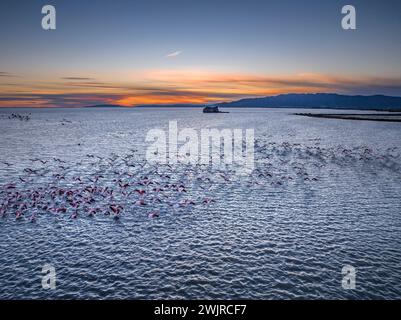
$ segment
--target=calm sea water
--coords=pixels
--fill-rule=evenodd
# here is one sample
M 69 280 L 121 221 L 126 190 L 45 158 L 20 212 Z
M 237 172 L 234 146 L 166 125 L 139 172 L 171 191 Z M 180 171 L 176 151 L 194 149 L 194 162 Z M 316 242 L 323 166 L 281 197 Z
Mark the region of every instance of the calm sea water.
M 401 299 L 401 124 L 389 123 L 310 118 L 292 115 L 293 110 L 231 109 L 229 114 L 202 114 L 198 109 L 161 109 L 0 109 L 0 206 L 10 201 L 31 203 L 28 194 L 72 189 L 76 194 L 89 194 L 83 189 L 90 186 L 115 188 L 112 200 L 125 208 L 118 222 L 101 212 L 111 204 L 95 194 L 92 206 L 100 208 L 95 218 L 86 216 L 82 207 L 78 219 L 70 219 L 71 212 L 57 213 L 42 208 L 36 209 L 37 219 L 33 224 L 28 220 L 29 207 L 23 219 L 16 221 L 14 212 L 20 209 L 11 206 L 0 222 L 0 298 L 5 299 L 92 299 L 120 298 L 127 299 L 234 299 L 239 298 L 262 299 Z M 230 167 L 222 169 L 183 166 L 175 169 L 146 165 L 144 157 L 146 131 L 155 128 L 167 129 L 169 120 L 177 120 L 179 128 L 254 128 L 256 143 L 255 147 L 256 169 L 250 177 L 239 177 L 232 174 Z M 41 286 L 42 268 L 47 263 L 56 268 L 56 290 L 46 290 Z M 356 269 L 356 289 L 344 290 L 341 285 L 343 265 L 353 265 Z M 155 184 L 138 186 L 148 193 L 144 196 L 147 206 L 137 205 L 139 195 L 125 193 L 122 183 L 129 182 L 133 188 L 138 188 L 137 182 L 152 180 Z M 8 119 L 12 112 L 31 114 L 31 121 Z M 56 195 L 51 204 L 53 208 L 66 206 L 62 196 Z M 160 184 L 171 191 L 161 191 L 160 200 L 151 189 Z M 186 192 L 171 190 L 171 184 L 184 184 Z M 180 206 L 186 199 L 194 200 L 194 205 Z M 160 217 L 148 217 L 156 209 Z M 203 203 L 204 199 L 214 199 L 209 203 Z M 166 172 L 163 177 L 157 171 Z

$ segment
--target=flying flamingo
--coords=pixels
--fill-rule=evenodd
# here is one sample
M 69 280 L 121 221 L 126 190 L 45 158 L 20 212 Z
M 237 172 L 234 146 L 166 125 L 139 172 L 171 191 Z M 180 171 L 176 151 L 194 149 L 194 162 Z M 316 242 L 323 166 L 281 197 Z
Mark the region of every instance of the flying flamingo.
M 135 193 L 136 192 L 142 196 L 147 193 L 146 192 L 145 190 L 135 189 Z
M 155 211 L 151 212 L 148 214 L 149 219 L 150 218 L 154 218 L 159 217 L 159 212 Z

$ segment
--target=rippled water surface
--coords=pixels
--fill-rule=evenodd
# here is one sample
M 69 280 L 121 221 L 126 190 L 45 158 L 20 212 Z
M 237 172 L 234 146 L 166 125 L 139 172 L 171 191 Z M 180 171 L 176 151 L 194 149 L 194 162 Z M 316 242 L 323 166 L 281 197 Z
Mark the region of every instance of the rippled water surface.
M 163 109 L 19 109 L 18 113 L 32 115 L 29 121 L 8 118 L 16 110 L 0 109 L 0 236 L 0 299 L 26 298 L 141 299 L 177 298 L 264 299 L 348 299 L 401 299 L 401 124 L 310 118 L 293 115 L 293 110 L 232 109 L 229 114 L 202 114 L 198 109 Z M 256 169 L 249 175 L 237 175 L 231 166 L 219 167 L 183 165 L 175 167 L 149 165 L 144 159 L 146 131 L 155 128 L 167 129 L 169 120 L 177 120 L 179 128 L 254 128 Z M 41 285 L 42 267 L 46 264 L 54 265 L 57 275 L 56 290 L 44 290 Z M 352 265 L 357 269 L 355 290 L 344 290 L 341 285 L 343 265 Z

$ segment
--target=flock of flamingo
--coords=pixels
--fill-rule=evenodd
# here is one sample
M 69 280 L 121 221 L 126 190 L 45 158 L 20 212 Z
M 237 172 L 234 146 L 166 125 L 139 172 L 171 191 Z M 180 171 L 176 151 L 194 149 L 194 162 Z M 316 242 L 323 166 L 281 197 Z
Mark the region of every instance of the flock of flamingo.
M 218 168 L 206 165 L 178 164 L 174 166 L 150 164 L 139 155 L 137 150 L 131 150 L 125 155 L 112 154 L 108 156 L 88 154 L 76 163 L 69 163 L 59 158 L 33 158 L 28 161 L 32 164 L 6 183 L 0 183 L 0 217 L 29 222 L 35 222 L 49 216 L 65 219 L 93 218 L 101 216 L 115 220 L 119 220 L 137 212 L 150 219 L 158 218 L 167 212 L 190 212 L 192 208 L 208 206 L 219 200 L 216 191 L 244 184 L 246 192 L 256 192 L 255 188 L 283 188 L 293 185 L 306 187 L 310 184 L 317 183 L 329 172 L 327 166 L 368 165 L 389 170 L 401 176 L 400 155 L 398 148 L 390 148 L 380 153 L 366 146 L 347 148 L 343 146 L 329 147 L 322 147 L 317 139 L 308 145 L 288 142 L 270 142 L 266 140 L 255 141 L 255 169 L 248 175 L 243 176 L 237 174 L 236 168 L 226 165 Z M 0 171 L 13 169 L 15 165 L 9 162 L 0 162 Z
M 22 121 L 29 121 L 31 118 L 31 114 L 25 115 L 23 114 L 13 113 L 7 118 L 10 119 L 14 119 Z

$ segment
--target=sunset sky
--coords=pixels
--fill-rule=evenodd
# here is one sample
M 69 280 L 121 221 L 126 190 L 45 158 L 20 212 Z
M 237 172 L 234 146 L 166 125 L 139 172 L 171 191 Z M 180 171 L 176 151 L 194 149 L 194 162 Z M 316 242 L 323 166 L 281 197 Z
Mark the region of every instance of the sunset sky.
M 118 104 L 129 106 L 145 104 L 192 103 L 207 103 L 293 92 L 335 92 L 347 94 L 383 94 L 401 96 L 401 0 L 354 0 L 346 1 L 232 0 L 157 0 L 69 1 L 1 0 L 0 5 L 0 107 L 58 107 L 103 104 Z M 57 12 L 57 30 L 47 32 L 41 28 L 41 7 L 47 4 L 55 5 Z M 346 4 L 353 4 L 357 11 L 357 30 L 344 31 L 341 27 L 341 7 Z

